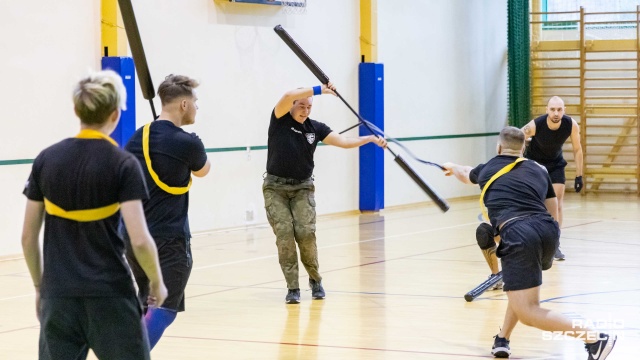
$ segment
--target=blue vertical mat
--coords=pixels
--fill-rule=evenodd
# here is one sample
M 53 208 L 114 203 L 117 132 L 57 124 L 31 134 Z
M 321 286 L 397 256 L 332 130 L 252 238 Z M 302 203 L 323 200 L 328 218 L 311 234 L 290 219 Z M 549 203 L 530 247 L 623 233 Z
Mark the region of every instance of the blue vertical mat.
M 359 206 L 360 211 L 378 211 L 384 208 L 384 150 L 374 144 L 369 144 L 360 147 Z M 359 63 L 359 110 L 362 117 L 384 130 L 384 89 L 383 64 L 373 63 Z M 366 127 L 360 125 L 358 133 L 362 136 L 371 134 Z
M 127 93 L 127 110 L 122 112 L 119 124 L 110 136 L 123 148 L 136 130 L 135 107 L 135 69 L 132 57 L 102 57 L 102 70 L 110 69 L 114 71 L 122 77 Z

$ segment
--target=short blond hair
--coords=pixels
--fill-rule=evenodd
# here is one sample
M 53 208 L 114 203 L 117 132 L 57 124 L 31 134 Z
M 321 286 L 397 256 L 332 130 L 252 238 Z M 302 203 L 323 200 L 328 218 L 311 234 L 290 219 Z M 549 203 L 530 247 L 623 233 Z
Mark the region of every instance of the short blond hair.
M 80 80 L 74 89 L 73 94 L 74 109 L 76 114 L 83 123 L 93 125 L 103 124 L 113 112 L 119 109 L 126 110 L 126 100 L 127 94 L 122 79 L 118 74 L 111 70 L 105 70 L 92 73 L 84 79 Z

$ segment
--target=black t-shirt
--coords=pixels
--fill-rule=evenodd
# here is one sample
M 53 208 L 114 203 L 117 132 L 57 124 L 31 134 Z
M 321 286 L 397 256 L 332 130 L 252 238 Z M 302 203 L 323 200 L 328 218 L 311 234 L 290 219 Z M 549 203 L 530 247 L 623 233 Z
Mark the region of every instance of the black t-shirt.
M 328 126 L 321 122 L 307 118 L 302 124 L 294 120 L 289 112 L 277 120 L 273 110 L 271 117 L 268 133 L 268 145 L 267 172 L 272 175 L 300 180 L 304 180 L 312 176 L 314 165 L 313 156 L 318 143 L 333 131 Z
M 547 116 L 546 114 L 535 119 L 536 133 L 532 138 L 526 152 L 525 157 L 538 162 L 548 167 L 555 164 L 565 166 L 566 162 L 563 157 L 562 150 L 562 146 L 571 134 L 573 126 L 572 119 L 568 116 L 564 115 L 561 119 L 561 123 L 559 128 L 555 130 L 550 130 L 547 123 Z
M 485 193 L 484 200 L 491 223 L 495 229 L 504 222 L 515 217 L 543 213 L 548 213 L 544 203 L 545 199 L 556 197 L 550 178 L 545 168 L 532 161 L 523 161 L 515 166 L 512 170 L 502 175 L 493 182 Z M 518 157 L 514 156 L 498 155 L 485 164 L 481 164 L 470 171 L 469 178 L 472 183 L 479 184 L 482 190 L 492 176 L 504 167 L 515 161 Z
M 147 198 L 147 191 L 139 164 L 134 157 L 105 140 L 69 138 L 51 146 L 40 153 L 34 161 L 31 174 L 23 192 L 30 200 L 41 201 L 45 198 L 66 211 L 92 209 L 133 200 L 141 200 Z M 100 221 L 78 222 L 47 214 L 44 218 L 43 271 L 41 294 L 42 298 L 63 297 L 118 296 L 134 296 L 134 289 L 128 266 L 124 260 L 124 241 L 118 236 L 117 228 L 120 217 L 118 213 Z
M 151 124 L 149 131 L 149 151 L 153 169 L 163 183 L 172 187 L 183 187 L 187 186 L 191 177 L 191 172 L 201 170 L 206 163 L 207 157 L 203 143 L 198 136 L 193 133 L 188 133 L 167 120 L 157 120 Z M 138 128 L 124 148 L 135 156 L 141 164 L 149 190 L 149 199 L 143 202 L 146 218 L 150 233 L 154 237 L 191 237 L 188 221 L 189 193 L 178 195 L 170 194 L 159 188 L 150 175 L 144 158 L 142 146 L 142 136 L 143 128 Z

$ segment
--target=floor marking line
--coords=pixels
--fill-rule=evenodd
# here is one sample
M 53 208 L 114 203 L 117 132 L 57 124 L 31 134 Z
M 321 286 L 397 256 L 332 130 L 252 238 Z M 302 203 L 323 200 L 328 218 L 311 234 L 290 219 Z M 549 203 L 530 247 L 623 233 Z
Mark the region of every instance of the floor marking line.
M 469 358 L 486 358 L 488 357 L 483 355 L 463 354 L 435 352 L 412 350 L 375 348 L 343 346 L 337 345 L 328 345 L 316 344 L 274 341 L 260 340 L 249 340 L 233 339 L 215 338 L 180 336 L 175 336 L 167 335 L 166 338 L 183 339 L 193 340 L 216 341 L 228 342 L 249 343 L 275 345 L 301 346 L 304 347 L 329 348 L 351 350 L 377 351 L 382 352 L 389 352 L 408 353 L 450 356 L 458 358 L 462 357 Z M 527 359 L 530 360 L 536 360 L 534 359 Z
M 364 243 L 410 236 L 425 233 L 456 228 L 476 224 L 476 222 L 472 222 L 470 223 L 460 224 L 452 226 L 438 228 L 419 231 L 414 232 L 381 237 L 370 239 L 351 242 L 343 243 L 332 245 L 318 247 L 318 250 Z M 193 270 L 199 270 L 229 265 L 233 265 L 243 263 L 277 257 L 277 253 L 272 255 L 265 256 L 254 258 L 246 259 L 223 263 L 207 265 L 198 267 L 194 267 Z

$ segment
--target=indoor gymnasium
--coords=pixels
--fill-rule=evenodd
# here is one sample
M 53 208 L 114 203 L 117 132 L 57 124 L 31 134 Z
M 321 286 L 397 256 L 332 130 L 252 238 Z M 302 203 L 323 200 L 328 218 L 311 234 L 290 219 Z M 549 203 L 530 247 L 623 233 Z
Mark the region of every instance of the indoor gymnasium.
M 285 360 L 364 359 L 550 359 L 637 360 L 640 337 L 640 122 L 640 0 L 154 0 L 33 0 L 0 2 L 2 104 L 6 114 L 0 156 L 0 359 L 274 359 Z

